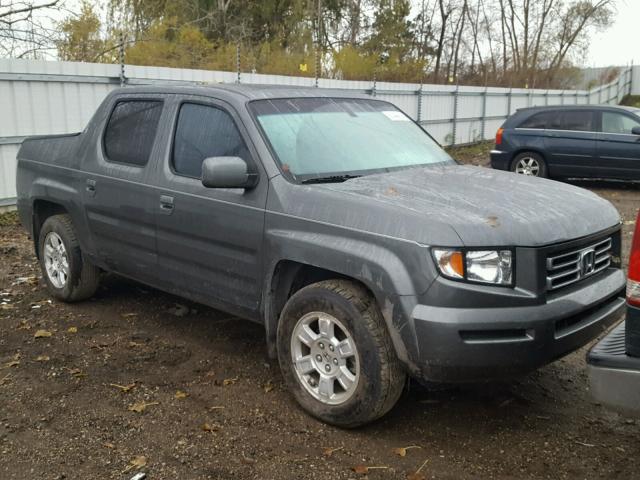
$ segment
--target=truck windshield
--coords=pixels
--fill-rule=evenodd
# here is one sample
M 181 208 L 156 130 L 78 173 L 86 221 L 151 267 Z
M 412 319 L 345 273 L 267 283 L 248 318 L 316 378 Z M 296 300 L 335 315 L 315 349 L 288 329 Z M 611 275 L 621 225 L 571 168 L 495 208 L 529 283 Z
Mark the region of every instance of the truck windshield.
M 296 98 L 253 101 L 250 106 L 275 154 L 284 172 L 291 175 L 298 181 L 312 181 L 317 178 L 329 181 L 341 181 L 361 175 L 383 172 L 409 167 L 448 163 L 454 163 L 447 153 L 423 130 L 404 114 L 392 105 L 382 101 L 363 99 L 320 98 Z

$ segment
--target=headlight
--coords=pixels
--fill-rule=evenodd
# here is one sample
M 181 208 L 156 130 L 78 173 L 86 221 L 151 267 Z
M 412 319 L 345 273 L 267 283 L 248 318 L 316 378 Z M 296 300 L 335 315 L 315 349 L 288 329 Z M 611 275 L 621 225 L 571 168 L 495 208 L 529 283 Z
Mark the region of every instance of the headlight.
M 503 285 L 512 285 L 513 257 L 511 250 L 460 250 L 436 248 L 432 250 L 435 261 L 440 273 L 446 277 L 458 280 L 466 280 L 470 282 Z

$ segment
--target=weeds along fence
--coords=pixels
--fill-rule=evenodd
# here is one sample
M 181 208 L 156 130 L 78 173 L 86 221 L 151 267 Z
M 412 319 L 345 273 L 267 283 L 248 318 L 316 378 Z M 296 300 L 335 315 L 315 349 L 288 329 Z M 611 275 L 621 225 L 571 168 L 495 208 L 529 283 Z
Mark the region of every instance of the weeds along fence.
M 121 85 L 184 84 L 239 83 L 314 87 L 317 82 L 313 78 L 230 72 L 132 66 L 126 65 L 123 73 L 120 65 L 4 59 L 0 59 L 0 207 L 15 204 L 16 153 L 23 139 L 31 135 L 69 133 L 82 130 L 107 93 Z M 591 90 L 549 90 L 396 83 L 318 79 L 318 88 L 333 88 L 367 95 L 393 103 L 422 125 L 442 145 L 462 145 L 490 139 L 505 119 L 519 108 L 541 105 L 576 104 L 615 104 L 632 91 L 633 68 L 624 69 L 616 81 Z

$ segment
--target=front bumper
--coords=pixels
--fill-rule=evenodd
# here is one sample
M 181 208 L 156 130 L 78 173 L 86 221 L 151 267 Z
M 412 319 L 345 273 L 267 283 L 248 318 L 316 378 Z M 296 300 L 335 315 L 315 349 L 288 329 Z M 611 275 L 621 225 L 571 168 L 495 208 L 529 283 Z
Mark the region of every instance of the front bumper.
M 490 150 L 490 156 L 491 164 L 492 168 L 502 170 L 510 170 L 510 165 L 512 157 L 510 152 L 503 151 L 497 150 Z
M 423 380 L 438 382 L 467 382 L 503 378 L 528 372 L 569 353 L 588 343 L 620 317 L 624 306 L 623 292 L 625 281 L 623 272 L 618 269 L 610 269 L 601 276 L 599 280 L 579 289 L 575 289 L 564 295 L 555 297 L 542 304 L 536 305 L 482 308 L 459 308 L 416 305 L 412 311 L 418 359 L 415 363 Z

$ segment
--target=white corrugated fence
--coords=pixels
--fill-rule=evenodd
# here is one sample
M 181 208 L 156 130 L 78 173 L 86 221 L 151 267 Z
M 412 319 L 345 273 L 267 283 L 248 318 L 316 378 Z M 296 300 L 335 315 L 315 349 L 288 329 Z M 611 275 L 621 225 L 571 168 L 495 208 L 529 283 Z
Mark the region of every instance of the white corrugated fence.
M 25 136 L 76 132 L 82 130 L 107 93 L 120 85 L 120 65 L 6 59 L 0 59 L 0 207 L 15 203 L 16 152 Z M 343 89 L 371 95 L 393 103 L 423 125 L 443 145 L 467 144 L 492 138 L 503 121 L 518 108 L 537 105 L 618 103 L 625 94 L 640 91 L 640 67 L 624 69 L 619 78 L 610 84 L 590 90 L 559 90 L 490 88 L 449 85 L 434 85 L 319 79 L 318 87 Z M 133 85 L 174 82 L 219 83 L 232 83 L 238 81 L 238 73 L 230 72 L 132 66 L 126 65 L 125 70 L 126 84 Z M 243 73 L 239 76 L 241 83 L 256 84 L 273 84 L 314 87 L 316 81 L 312 78 Z

